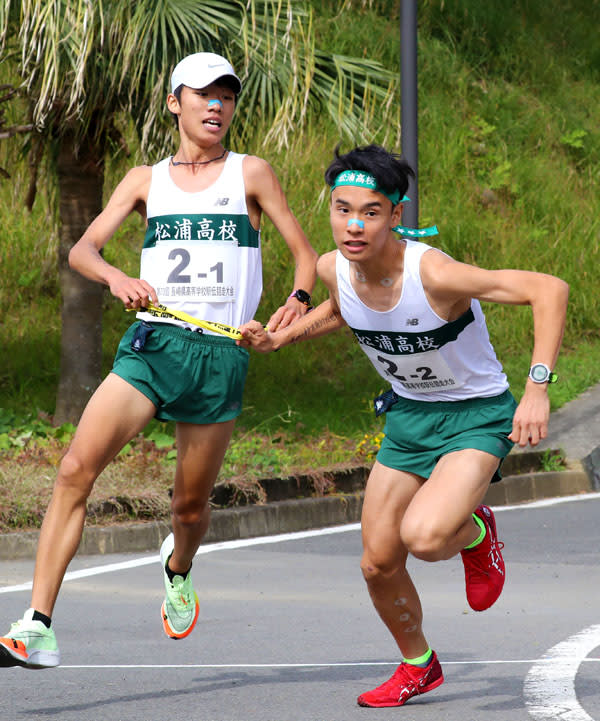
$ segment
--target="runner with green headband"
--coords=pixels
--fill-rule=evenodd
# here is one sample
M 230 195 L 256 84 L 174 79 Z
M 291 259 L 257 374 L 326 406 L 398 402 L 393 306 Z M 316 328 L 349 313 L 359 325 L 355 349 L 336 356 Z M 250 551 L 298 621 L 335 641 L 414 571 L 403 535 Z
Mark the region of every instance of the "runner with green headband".
M 513 270 L 486 270 L 457 261 L 433 247 L 411 239 L 399 223 L 411 170 L 402 158 L 374 145 L 336 155 L 324 177 L 331 188 L 330 222 L 337 249 L 320 257 L 316 270 L 330 292 L 329 299 L 292 327 L 271 333 L 254 321 L 241 328 L 242 344 L 266 352 L 349 325 L 363 351 L 390 388 L 373 402 L 376 415 L 386 413 L 385 436 L 367 484 L 362 515 L 363 556 L 361 566 L 374 607 L 396 642 L 404 659 L 387 682 L 358 696 L 359 705 L 372 707 L 401 706 L 413 696 L 435 689 L 444 681 L 441 665 L 424 634 L 421 601 L 405 566 L 409 554 L 428 562 L 448 559 L 460 553 L 464 565 L 467 601 L 475 611 L 484 611 L 497 601 L 504 587 L 505 569 L 493 511 L 482 502 L 490 482 L 499 480 L 499 466 L 514 444 L 535 446 L 546 435 L 549 413 L 548 384 L 557 378 L 552 372 L 562 340 L 569 287 L 559 278 L 539 273 Z M 516 404 L 490 341 L 479 301 L 531 305 L 534 321 L 533 358 L 521 403 Z
M 331 193 L 337 187 L 350 185 L 351 186 L 362 187 L 379 192 L 389 199 L 394 207 L 400 202 L 405 203 L 411 200 L 405 195 L 401 195 L 399 189 L 389 192 L 377 187 L 377 182 L 374 176 L 367 173 L 350 170 L 345 170 L 336 177 L 331 187 Z M 396 225 L 393 230 L 403 236 L 414 237 L 423 237 L 437 235 L 438 231 L 437 226 L 433 226 L 421 229 L 413 229 L 400 225 Z

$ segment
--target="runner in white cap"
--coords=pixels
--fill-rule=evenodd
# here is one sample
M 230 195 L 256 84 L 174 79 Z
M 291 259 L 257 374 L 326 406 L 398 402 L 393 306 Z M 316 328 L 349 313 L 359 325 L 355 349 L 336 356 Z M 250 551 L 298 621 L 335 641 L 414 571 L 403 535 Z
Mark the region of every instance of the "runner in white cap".
M 179 86 L 184 85 L 193 89 L 206 88 L 212 83 L 218 80 L 222 83 L 226 81 L 238 96 L 241 92 L 242 85 L 231 64 L 223 57 L 214 53 L 201 52 L 187 56 L 176 65 L 171 77 L 171 92 L 175 92 Z
M 176 422 L 177 462 L 172 502 L 172 532 L 161 546 L 161 571 L 166 592 L 160 615 L 164 631 L 170 638 L 184 638 L 195 627 L 199 607 L 190 572 L 192 560 L 208 526 L 210 496 L 241 407 L 249 353 L 227 338 L 182 320 L 158 318 L 140 309 L 161 303 L 192 318 L 237 327 L 253 318 L 262 293 L 260 222 L 264 212 L 282 236 L 296 264 L 293 291 L 269 319 L 271 329 L 286 327 L 307 313 L 316 276 L 316 254 L 307 240 L 269 163 L 257 157 L 233 153 L 223 145 L 242 85 L 228 60 L 213 53 L 198 53 L 184 58 L 174 69 L 166 105 L 177 122 L 180 140 L 176 153 L 153 166 L 134 167 L 119 184 L 105 207 L 70 252 L 70 266 L 91 280 L 104 283 L 126 308 L 138 310 L 137 319 L 120 342 L 113 369 L 89 401 L 70 447 L 62 460 L 38 545 L 31 606 L 0 642 L 0 665 L 39 668 L 58 666 L 60 658 L 51 618 L 64 574 L 80 543 L 88 496 L 99 473 L 152 418 Z M 105 260 L 100 252 L 128 216 L 137 209 L 147 221 L 139 277 L 131 277 Z

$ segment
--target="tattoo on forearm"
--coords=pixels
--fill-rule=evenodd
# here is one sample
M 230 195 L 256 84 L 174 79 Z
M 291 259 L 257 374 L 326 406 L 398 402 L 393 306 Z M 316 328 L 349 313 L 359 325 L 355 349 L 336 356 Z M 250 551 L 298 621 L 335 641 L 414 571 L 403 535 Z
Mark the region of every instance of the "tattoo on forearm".
M 333 313 L 324 318 L 316 321 L 310 325 L 301 332 L 290 339 L 290 344 L 307 338 L 314 334 L 315 332 L 320 330 L 331 324 L 337 324 L 339 321 L 339 314 Z

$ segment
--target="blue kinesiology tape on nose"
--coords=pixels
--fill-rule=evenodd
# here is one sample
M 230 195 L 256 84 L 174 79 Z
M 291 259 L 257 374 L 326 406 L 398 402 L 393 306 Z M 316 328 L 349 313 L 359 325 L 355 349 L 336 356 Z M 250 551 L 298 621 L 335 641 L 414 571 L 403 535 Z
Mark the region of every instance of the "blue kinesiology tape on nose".
M 350 218 L 347 223 L 347 227 L 349 227 L 355 224 L 357 225 L 360 230 L 364 229 L 364 221 L 354 218 Z
M 217 105 L 222 108 L 223 106 L 221 101 L 217 99 L 210 99 L 208 103 L 208 108 L 210 108 L 215 105 Z

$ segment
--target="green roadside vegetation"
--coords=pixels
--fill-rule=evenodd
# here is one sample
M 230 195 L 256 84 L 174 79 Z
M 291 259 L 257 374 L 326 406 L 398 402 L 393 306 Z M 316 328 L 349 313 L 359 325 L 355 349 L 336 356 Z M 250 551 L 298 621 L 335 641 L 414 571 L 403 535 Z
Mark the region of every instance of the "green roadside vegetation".
M 433 243 L 458 259 L 490 268 L 513 267 L 557 274 L 571 285 L 568 323 L 557 371 L 561 381 L 550 390 L 554 410 L 600 380 L 599 304 L 600 170 L 600 50 L 597 42 L 600 2 L 569 0 L 556 7 L 540 0 L 525 2 L 512 14 L 501 3 L 479 3 L 475 0 L 422 1 L 419 5 L 420 225 L 438 224 L 440 235 Z M 37 526 L 52 486 L 55 466 L 73 429 L 51 427 L 59 369 L 60 293 L 56 271 L 55 197 L 51 179 L 42 176 L 39 195 L 31 215 L 22 207 L 28 176 L 17 152 L 18 140 L 0 144 L 0 165 L 10 170 L 11 180 L 0 179 L 0 221 L 6 238 L 0 247 L 2 273 L 0 333 L 0 491 L 4 498 L 0 529 Z M 382 426 L 371 413 L 371 398 L 385 388 L 347 331 L 266 356 L 252 356 L 244 410 L 220 480 L 236 482 L 241 496 L 260 500 L 259 477 L 310 471 L 337 464 L 364 462 L 375 446 Z M 321 179 L 337 142 L 348 148 L 354 141 L 341 137 L 329 120 L 314 111 L 302 133 L 291 136 L 288 147 L 262 143 L 267 129 L 258 124 L 247 149 L 269 159 L 287 192 L 289 201 L 315 248 L 321 253 L 331 249 L 326 190 Z M 172 427 L 155 423 L 123 453 L 98 483 L 92 501 L 101 505 L 104 498 L 134 498 L 122 506 L 128 516 L 155 515 L 167 507 L 174 453 Z M 371 56 L 391 70 L 399 66 L 398 2 L 325 2 L 314 10 L 318 44 L 344 54 Z M 531 354 L 532 328 L 529 308 L 484 305 L 491 337 L 518 399 L 523 386 Z M 264 320 L 290 293 L 293 274 L 286 248 L 268 221 L 263 230 L 265 287 L 257 318 Z M 132 217 L 106 248 L 106 259 L 135 274 L 142 237 L 141 223 Z M 118 340 L 132 318 L 106 293 L 104 303 L 103 358 L 108 373 Z M 135 137 L 129 132 L 131 155 L 116 152 L 107 169 L 106 197 L 129 166 L 158 159 L 137 157 Z M 389 121 L 371 141 L 400 149 L 397 107 L 389 111 Z M 326 297 L 320 284 L 313 295 L 317 303 Z

